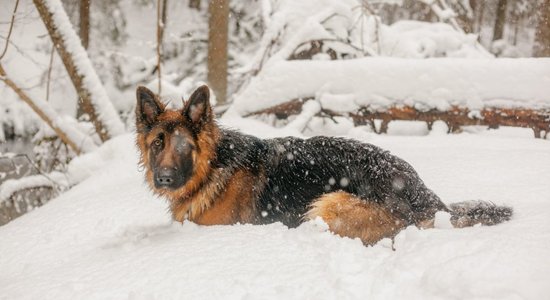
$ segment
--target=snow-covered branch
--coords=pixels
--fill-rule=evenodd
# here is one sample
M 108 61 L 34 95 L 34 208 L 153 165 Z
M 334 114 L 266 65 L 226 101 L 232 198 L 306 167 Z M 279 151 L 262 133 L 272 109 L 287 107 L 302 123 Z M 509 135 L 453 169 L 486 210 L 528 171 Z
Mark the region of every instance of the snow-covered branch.
M 79 154 L 83 152 L 88 152 L 95 149 L 96 146 L 90 137 L 77 130 L 74 125 L 67 122 L 57 114 L 48 102 L 38 99 L 33 99 L 24 92 L 16 82 L 9 78 L 1 63 L 0 64 L 0 76 L 3 82 L 13 90 L 19 97 L 22 100 L 30 106 L 33 110 L 48 126 L 52 128 L 62 141 L 70 147 L 75 153 Z
M 82 102 L 83 110 L 88 113 L 93 124 L 102 141 L 108 140 L 110 137 L 121 134 L 125 131 L 124 126 L 114 107 L 110 101 L 106 92 L 93 67 L 85 49 L 82 47 L 80 39 L 74 30 L 64 9 L 60 0 L 33 0 L 34 3 L 65 66 L 79 97 Z

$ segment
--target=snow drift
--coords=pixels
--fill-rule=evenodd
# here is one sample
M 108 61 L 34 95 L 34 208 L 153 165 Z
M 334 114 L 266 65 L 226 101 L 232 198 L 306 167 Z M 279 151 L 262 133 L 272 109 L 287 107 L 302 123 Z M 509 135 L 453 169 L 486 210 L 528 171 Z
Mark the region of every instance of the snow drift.
M 364 247 L 360 241 L 336 236 L 327 231 L 323 222 L 309 222 L 295 229 L 288 229 L 279 223 L 263 226 L 242 225 L 205 227 L 192 224 L 172 224 L 164 201 L 153 196 L 147 189 L 137 165 L 137 154 L 132 135 L 124 135 L 106 143 L 97 151 L 83 156 L 82 174 L 92 167 L 96 169 L 89 178 L 44 206 L 0 228 L 0 299 L 100 299 L 111 298 L 146 299 L 218 298 L 241 299 L 366 299 L 439 299 L 443 298 L 540 299 L 549 293 L 550 263 L 548 256 L 550 230 L 549 169 L 540 167 L 550 165 L 550 146 L 547 141 L 532 139 L 520 129 L 502 129 L 485 133 L 418 137 L 377 136 L 354 128 L 348 135 L 382 146 L 411 163 L 427 184 L 447 203 L 470 199 L 482 199 L 515 207 L 516 215 L 511 221 L 496 226 L 448 229 L 448 219 L 439 217 L 435 229 L 422 231 L 410 226 L 396 237 L 393 252 L 390 240 L 384 240 L 372 247 Z M 252 131 L 268 128 L 252 120 L 232 119 L 225 122 Z M 287 133 L 273 129 L 264 135 L 279 135 Z

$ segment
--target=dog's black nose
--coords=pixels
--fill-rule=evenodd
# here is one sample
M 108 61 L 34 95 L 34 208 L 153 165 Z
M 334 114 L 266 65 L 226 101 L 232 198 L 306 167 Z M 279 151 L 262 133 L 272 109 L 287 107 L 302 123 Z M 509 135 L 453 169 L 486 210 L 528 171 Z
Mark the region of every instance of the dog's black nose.
M 155 175 L 155 181 L 156 185 L 160 187 L 163 186 L 170 186 L 174 184 L 176 176 L 176 172 L 175 169 L 171 168 L 161 168 Z

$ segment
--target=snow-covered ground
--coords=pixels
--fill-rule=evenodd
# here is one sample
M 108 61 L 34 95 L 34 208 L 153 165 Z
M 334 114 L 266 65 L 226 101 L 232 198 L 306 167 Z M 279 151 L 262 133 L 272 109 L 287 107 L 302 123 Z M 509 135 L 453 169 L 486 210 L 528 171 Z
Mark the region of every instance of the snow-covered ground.
M 292 230 L 280 224 L 261 226 L 243 225 L 202 227 L 191 223 L 175 224 L 170 221 L 166 202 L 153 196 L 147 189 L 137 165 L 137 155 L 131 133 L 108 142 L 99 149 L 78 159 L 95 161 L 103 166 L 81 183 L 44 206 L 0 228 L 0 299 L 303 299 L 544 299 L 550 292 L 550 142 L 533 138 L 529 130 L 505 128 L 489 131 L 471 128 L 458 135 L 439 135 L 437 130 L 424 136 L 375 135 L 359 128 L 347 131 L 347 136 L 382 146 L 410 162 L 429 186 L 448 203 L 470 199 L 482 199 L 513 206 L 516 214 L 511 221 L 494 227 L 419 230 L 410 226 L 396 237 L 393 252 L 390 241 L 385 240 L 372 247 L 364 247 L 360 241 L 331 235 L 322 222 L 310 222 Z M 224 123 L 264 136 L 282 135 L 288 133 L 248 120 L 227 118 Z

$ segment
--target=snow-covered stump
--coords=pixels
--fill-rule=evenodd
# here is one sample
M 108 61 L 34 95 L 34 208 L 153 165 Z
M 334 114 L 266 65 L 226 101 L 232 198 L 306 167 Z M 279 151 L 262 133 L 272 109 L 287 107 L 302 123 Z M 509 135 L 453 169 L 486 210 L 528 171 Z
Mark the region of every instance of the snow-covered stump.
M 60 0 L 33 0 L 34 3 L 44 23 L 62 61 L 74 85 L 82 105 L 84 112 L 88 113 L 93 124 L 101 140 L 105 141 L 124 132 L 124 126 L 114 107 L 110 101 L 106 92 L 90 61 L 86 51 L 82 46 L 80 39 L 74 30 L 64 9 Z

